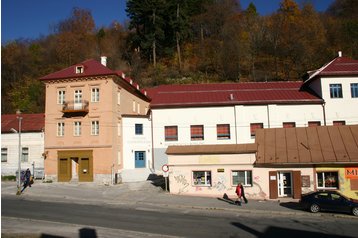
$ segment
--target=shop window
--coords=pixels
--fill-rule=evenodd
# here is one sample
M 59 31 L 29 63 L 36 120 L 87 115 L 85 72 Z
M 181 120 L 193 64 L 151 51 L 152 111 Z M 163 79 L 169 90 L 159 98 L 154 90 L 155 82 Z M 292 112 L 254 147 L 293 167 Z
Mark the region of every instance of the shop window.
M 243 170 L 241 171 L 232 171 L 232 177 L 233 185 L 235 186 L 239 183 L 240 183 L 244 186 L 252 186 L 252 171 L 248 170 Z
M 211 186 L 211 171 L 193 171 L 193 182 L 194 186 Z
M 320 189 L 338 189 L 339 182 L 338 177 L 338 172 L 330 172 L 324 171 L 326 172 L 317 172 L 317 188 Z
M 204 126 L 202 125 L 192 125 L 191 128 L 191 140 L 204 140 Z
M 222 140 L 226 139 L 230 139 L 230 124 L 218 124 L 217 127 L 217 139 Z
M 176 126 L 165 126 L 165 141 L 177 141 L 178 139 L 178 127 Z
M 250 129 L 251 139 L 255 139 L 256 134 L 256 130 L 259 129 L 263 128 L 263 123 L 251 123 L 250 125 Z

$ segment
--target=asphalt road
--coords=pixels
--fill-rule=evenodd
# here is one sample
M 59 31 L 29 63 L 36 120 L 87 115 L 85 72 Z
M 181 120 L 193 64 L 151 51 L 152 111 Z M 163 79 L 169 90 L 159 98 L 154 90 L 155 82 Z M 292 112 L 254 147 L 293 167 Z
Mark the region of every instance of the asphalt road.
M 46 202 L 31 201 L 12 197 L 2 197 L 2 235 L 6 238 L 6 233 L 43 234 L 38 237 L 51 237 L 55 236 L 76 237 L 168 237 L 172 236 L 177 237 L 284 237 L 288 238 L 297 237 L 358 237 L 357 228 L 358 220 L 353 218 L 340 218 L 331 216 L 303 217 L 295 217 L 247 214 L 223 213 L 218 211 L 200 212 L 187 209 L 180 211 L 171 211 L 164 209 L 157 209 L 142 207 L 133 208 L 114 206 L 82 205 L 66 203 Z

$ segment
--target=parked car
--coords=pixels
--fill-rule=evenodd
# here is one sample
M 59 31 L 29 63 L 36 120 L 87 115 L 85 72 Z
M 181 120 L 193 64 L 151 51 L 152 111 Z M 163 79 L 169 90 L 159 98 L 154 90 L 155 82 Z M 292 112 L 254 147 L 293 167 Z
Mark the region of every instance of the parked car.
M 300 202 L 303 207 L 307 209 L 313 213 L 316 213 L 320 211 L 326 211 L 346 213 L 353 214 L 354 216 L 358 216 L 358 201 L 346 197 L 340 193 L 336 191 L 318 191 L 307 194 L 303 194 Z

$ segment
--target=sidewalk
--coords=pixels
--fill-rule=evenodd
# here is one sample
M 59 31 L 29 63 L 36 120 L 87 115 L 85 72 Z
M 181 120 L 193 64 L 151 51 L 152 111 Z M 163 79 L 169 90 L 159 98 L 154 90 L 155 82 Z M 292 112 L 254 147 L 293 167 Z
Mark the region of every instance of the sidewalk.
M 203 211 L 242 212 L 247 213 L 279 215 L 279 214 L 294 215 L 309 215 L 310 213 L 301 210 L 296 200 L 274 201 L 249 200 L 248 204 L 242 204 L 242 206 L 234 205 L 228 201 L 221 198 L 187 196 L 181 195 L 172 195 L 155 186 L 149 181 L 121 184 L 110 186 L 99 185 L 91 183 L 80 183 L 76 184 L 62 183 L 43 183 L 40 181 L 36 181 L 31 188 L 27 188 L 20 196 L 16 196 L 17 187 L 15 182 L 1 182 L 2 187 L 1 190 L 2 196 L 15 196 L 24 199 L 53 202 L 66 202 L 86 204 L 101 205 L 105 204 L 110 205 L 138 207 L 142 206 L 154 208 L 177 209 L 194 209 Z

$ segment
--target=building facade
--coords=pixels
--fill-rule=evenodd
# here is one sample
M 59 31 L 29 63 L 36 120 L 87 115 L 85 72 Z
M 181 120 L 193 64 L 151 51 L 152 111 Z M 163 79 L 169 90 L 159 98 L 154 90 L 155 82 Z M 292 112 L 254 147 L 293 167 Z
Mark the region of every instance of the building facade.
M 18 172 L 19 152 L 21 153 L 20 160 L 21 171 L 29 168 L 33 175 L 37 178 L 43 178 L 44 164 L 44 120 L 45 122 L 44 114 L 40 113 L 41 114 L 22 114 L 18 115 L 14 114 L 1 115 L 1 172 L 2 176 L 14 175 Z M 21 143 L 19 143 L 19 126 L 20 128 L 19 120 L 21 117 Z M 19 151 L 19 146 L 21 147 Z
M 140 90 L 139 86 L 121 72 L 113 71 L 106 67 L 106 59 L 102 57 L 102 63 L 92 60 L 88 60 L 65 69 L 45 76 L 40 79 L 46 85 L 45 128 L 45 152 L 46 156 L 45 163 L 45 174 L 48 179 L 61 182 L 78 181 L 82 182 L 91 181 L 108 184 L 113 183 L 117 174 L 123 167 L 123 152 L 122 121 L 122 114 L 137 115 L 146 115 L 149 107 L 149 99 L 145 96 L 145 92 Z

